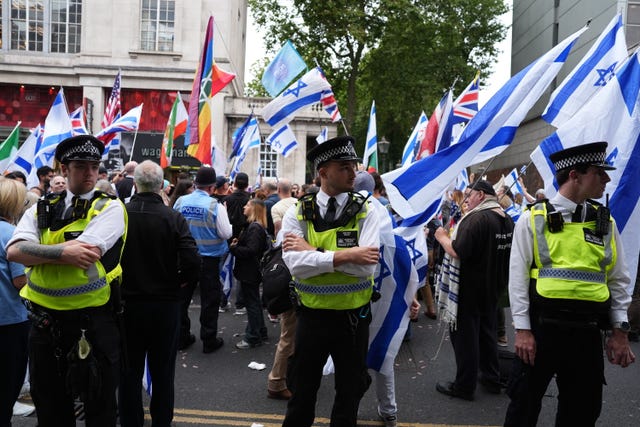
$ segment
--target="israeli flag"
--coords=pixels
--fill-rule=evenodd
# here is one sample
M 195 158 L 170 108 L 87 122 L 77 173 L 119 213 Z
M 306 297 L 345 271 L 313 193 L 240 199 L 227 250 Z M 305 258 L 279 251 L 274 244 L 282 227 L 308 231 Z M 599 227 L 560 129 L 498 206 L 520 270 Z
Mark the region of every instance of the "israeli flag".
M 394 234 L 393 229 L 393 222 L 387 209 L 375 199 L 371 198 L 371 206 L 380 219 L 380 260 L 374 276 L 375 289 L 380 292 L 381 298 L 371 306 L 372 314 L 372 320 L 369 330 L 369 350 L 367 356 L 367 367 L 388 375 L 393 373 L 394 362 L 406 332 L 409 320 L 409 309 L 419 283 L 417 274 L 404 241 L 401 237 Z
M 289 125 L 284 125 L 283 127 L 275 131 L 268 136 L 266 141 L 271 147 L 271 149 L 282 155 L 285 159 L 290 153 L 298 147 L 298 143 L 292 130 Z
M 251 118 L 244 133 L 240 142 L 240 145 L 231 173 L 230 177 L 233 181 L 238 172 L 240 172 L 240 168 L 247 154 L 250 149 L 260 147 L 261 139 L 258 122 L 256 116 L 250 116 Z
M 515 167 L 508 175 L 504 177 L 504 185 L 508 186 L 511 190 L 514 195 L 518 193 L 524 196 L 524 192 L 522 187 L 518 179 L 518 172 Z
M 323 94 L 327 91 L 331 91 L 331 86 L 323 76 L 319 67 L 316 67 L 305 74 L 298 80 L 292 84 L 277 97 L 263 108 L 261 113 L 266 123 L 270 125 L 273 129 L 278 129 L 292 120 L 296 112 L 303 108 L 310 106 L 321 101 Z
M 413 162 L 421 142 L 424 138 L 428 120 L 424 111 L 422 111 L 417 123 L 403 149 L 401 163 L 402 167 L 407 166 Z
M 71 119 L 69 118 L 69 114 L 63 92 L 63 88 L 60 88 L 45 120 L 44 131 L 41 145 L 36 147 L 34 162 L 35 169 L 44 166 L 53 166 L 54 155 L 58 144 L 73 135 Z
M 587 29 L 583 28 L 569 37 L 509 80 L 487 103 L 469 123 L 463 132 L 458 143 L 410 165 L 387 173 L 383 177 L 391 203 L 397 213 L 404 218 L 421 215 L 436 202 L 464 168 L 492 157 L 502 152 L 512 141 L 519 125 L 531 108 L 545 91 L 560 70 L 577 38 Z
M 378 168 L 377 147 L 377 138 L 376 115 L 375 100 L 374 100 L 371 107 L 364 154 L 363 156 L 362 163 L 366 169 L 370 167 L 374 168 L 377 172 Z
M 235 258 L 231 253 L 227 253 L 222 266 L 220 270 L 220 280 L 222 284 L 222 289 L 228 300 L 230 296 L 233 285 L 233 270 Z
M 587 103 L 580 111 L 553 134 L 544 140 L 536 150 L 531 154 L 531 158 L 545 182 L 545 193 L 550 199 L 557 191 L 557 185 L 554 181 L 555 171 L 553 165 L 548 159 L 550 154 L 562 149 L 599 141 L 608 141 L 607 160 L 618 169 L 607 172 L 612 180 L 606 186 L 605 193 L 610 195 L 610 209 L 620 231 L 627 265 L 631 274 L 631 284 L 628 291 L 632 292 L 638 265 L 638 257 L 640 253 L 640 240 L 637 236 L 640 225 L 640 142 L 640 62 L 637 50 L 619 70 L 614 78 Z
M 319 135 L 316 138 L 316 140 L 318 144 L 322 144 L 324 142 L 328 139 L 328 127 L 326 126 L 324 126 L 321 131 Z
M 552 94 L 542 118 L 549 123 L 558 128 L 568 120 L 599 90 L 614 76 L 616 70 L 627 58 L 627 49 L 621 14 L 617 14 L 608 25 L 582 60 L 557 88 Z

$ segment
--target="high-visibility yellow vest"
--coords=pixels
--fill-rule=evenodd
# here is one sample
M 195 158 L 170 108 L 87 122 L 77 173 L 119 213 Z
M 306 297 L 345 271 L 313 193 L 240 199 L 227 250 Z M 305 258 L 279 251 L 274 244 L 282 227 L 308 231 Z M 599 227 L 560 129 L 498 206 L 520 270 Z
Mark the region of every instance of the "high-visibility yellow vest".
M 610 295 L 607 283 L 608 275 L 617 258 L 616 244 L 614 236 L 614 222 L 611 218 L 609 232 L 603 236 L 598 236 L 595 232 L 595 221 L 564 223 L 562 231 L 550 232 L 547 225 L 547 207 L 545 203 L 538 203 L 531 207 L 531 228 L 533 232 L 534 256 L 534 265 L 530 270 L 530 277 L 535 280 L 535 290 L 542 298 L 559 299 L 604 303 L 609 300 Z
M 306 307 L 318 309 L 348 310 L 364 306 L 370 301 L 373 288 L 373 275 L 365 278 L 351 276 L 338 271 L 325 273 L 305 279 L 293 278 L 301 303 Z M 360 237 L 361 225 L 368 213 L 368 203 L 364 203 L 361 208 L 345 225 L 317 232 L 312 220 L 304 220 L 302 204 L 298 201 L 297 212 L 297 217 L 306 229 L 306 239 L 310 245 L 327 250 L 338 251 L 346 248 L 344 241 L 354 239 L 356 246 Z
M 104 254 L 102 258 L 85 270 L 70 265 L 48 264 L 35 265 L 26 269 L 27 283 L 19 292 L 22 297 L 41 306 L 57 310 L 70 310 L 101 306 L 107 303 L 110 297 L 110 283 L 122 277 L 122 268 L 120 264 L 120 260 L 126 239 L 126 234 L 128 219 L 124 207 L 125 232 L 120 240 Z M 75 220 L 54 230 L 48 228 L 41 231 L 40 243 L 47 245 L 59 244 L 71 239 L 68 236 L 76 236 L 82 233 L 92 219 L 99 216 L 102 211 L 111 203 L 121 203 L 118 198 L 113 199 L 101 192 L 96 192 L 84 217 Z M 51 204 L 64 203 L 64 199 L 60 197 L 51 200 Z M 111 265 L 103 265 L 106 259 L 110 260 Z

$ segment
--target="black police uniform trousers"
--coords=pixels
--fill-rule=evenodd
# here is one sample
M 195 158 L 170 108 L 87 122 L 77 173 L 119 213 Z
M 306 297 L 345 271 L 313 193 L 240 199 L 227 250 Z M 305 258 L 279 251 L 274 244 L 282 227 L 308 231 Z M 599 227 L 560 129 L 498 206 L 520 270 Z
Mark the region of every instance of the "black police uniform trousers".
M 115 426 L 117 413 L 116 392 L 120 375 L 120 335 L 115 316 L 109 303 L 99 307 L 65 311 L 50 310 L 41 307 L 37 308 L 48 313 L 54 319 L 53 326 L 43 329 L 33 325 L 29 339 L 29 362 L 31 394 L 36 408 L 39 427 L 76 427 L 74 400 L 65 382 L 68 370 L 67 356 L 78 341 L 81 335 L 81 329 L 86 329 L 85 336 L 89 343 L 96 358 L 100 378 L 99 397 L 84 403 L 86 426 Z
M 220 271 L 221 257 L 202 256 L 202 261 L 199 282 L 193 282 L 182 288 L 181 289 L 181 297 L 182 303 L 180 321 L 181 321 L 180 332 L 180 341 L 186 342 L 190 333 L 190 322 L 188 310 L 195 288 L 199 284 L 201 301 L 200 322 L 201 326 L 200 337 L 203 342 L 205 347 L 215 345 L 218 329 L 218 317 L 221 299 L 222 289 L 222 285 L 220 281 Z
M 287 375 L 287 384 L 293 395 L 289 401 L 283 427 L 307 427 L 313 425 L 317 394 L 321 381 L 323 368 L 330 354 L 335 367 L 335 387 L 336 393 L 331 415 L 330 427 L 356 427 L 359 402 L 371 383 L 371 379 L 367 371 L 366 360 L 371 316 L 369 303 L 361 308 L 350 310 L 328 310 L 300 307 L 297 312 L 297 324 L 294 355 L 290 360 Z
M 602 389 L 604 382 L 604 364 L 601 332 L 596 325 L 588 326 L 564 325 L 560 322 L 532 324 L 532 331 L 536 340 L 536 353 L 533 367 L 525 364 L 516 356 L 507 391 L 511 401 L 506 414 L 505 426 L 536 426 L 541 407 L 541 401 L 553 376 L 556 375 L 556 381 L 559 393 L 555 426 L 579 426 L 583 427 L 594 426 L 600 414 L 602 402 Z
M 13 413 L 13 406 L 18 397 L 24 381 L 28 358 L 28 337 L 31 324 L 29 320 L 14 324 L 0 325 L 0 369 L 0 427 L 4 427 L 11 426 L 11 420 Z
M 125 312 L 126 346 L 128 361 L 128 369 L 122 376 L 119 393 L 120 426 L 125 427 L 142 427 L 144 423 L 144 414 L 142 396 L 142 380 L 145 368 L 145 357 L 147 361 L 152 387 L 152 393 L 149 410 L 153 427 L 170 426 L 174 415 L 174 384 L 180 320 L 180 301 L 135 301 L 127 300 Z

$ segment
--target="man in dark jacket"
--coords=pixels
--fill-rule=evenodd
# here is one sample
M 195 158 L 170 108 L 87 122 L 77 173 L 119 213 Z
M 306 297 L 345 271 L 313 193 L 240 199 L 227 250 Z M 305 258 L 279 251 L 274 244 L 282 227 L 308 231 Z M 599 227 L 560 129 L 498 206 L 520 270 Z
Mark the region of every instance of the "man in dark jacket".
M 248 175 L 241 172 L 236 175 L 233 186 L 234 192 L 225 197 L 224 201 L 227 208 L 228 217 L 232 227 L 232 238 L 238 238 L 241 231 L 248 225 L 246 217 L 243 212 L 244 207 L 250 198 L 249 194 L 246 190 L 249 184 Z
M 150 412 L 154 425 L 170 425 L 173 417 L 175 364 L 180 326 L 180 286 L 188 282 L 197 280 L 201 261 L 195 241 L 182 214 L 164 205 L 160 194 L 164 173 L 158 164 L 145 160 L 135 168 L 134 176 L 137 192 L 126 206 L 129 219 L 128 240 L 125 246 L 122 264 L 124 272 L 122 290 L 125 303 L 126 347 L 129 363 L 128 371 L 124 373 L 119 391 L 120 419 L 122 427 L 142 425 L 144 417 L 141 392 L 141 387 L 146 355 L 153 384 Z

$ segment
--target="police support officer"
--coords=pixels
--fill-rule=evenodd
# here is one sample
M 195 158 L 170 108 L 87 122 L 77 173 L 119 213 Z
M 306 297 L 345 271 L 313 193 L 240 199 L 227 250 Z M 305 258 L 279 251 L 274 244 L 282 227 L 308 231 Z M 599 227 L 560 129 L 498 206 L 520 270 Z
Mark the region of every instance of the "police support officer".
M 339 137 L 327 141 L 311 150 L 307 156 L 320 177 L 321 189 L 317 194 L 306 196 L 288 210 L 283 220 L 283 258 L 294 278 L 296 291 L 300 300 L 294 356 L 287 377 L 289 387 L 293 394 L 289 401 L 283 427 L 303 427 L 312 425 L 315 417 L 316 394 L 322 377 L 322 370 L 328 356 L 332 356 L 336 373 L 335 383 L 336 393 L 331 418 L 331 426 L 355 427 L 359 402 L 371 381 L 367 372 L 366 359 L 373 277 L 379 257 L 379 224 L 376 216 L 362 196 L 352 192 L 357 158 L 351 137 Z
M 69 138 L 60 143 L 55 152 L 55 157 L 68 181 L 68 191 L 49 196 L 28 210 L 22 218 L 7 246 L 8 259 L 27 265 L 27 284 L 21 291 L 21 295 L 28 303 L 33 323 L 29 341 L 31 392 L 37 411 L 39 426 L 75 426 L 74 398 L 79 396 L 84 403 L 87 424 L 98 426 L 114 426 L 116 422 L 116 403 L 115 392 L 120 371 L 120 336 L 113 308 L 112 285 L 119 286 L 118 281 L 122 271 L 119 263 L 126 232 L 126 215 L 121 202 L 94 189 L 104 145 L 92 136 L 82 135 Z
M 551 200 L 538 201 L 523 214 L 515 227 L 510 262 L 509 295 L 516 332 L 516 370 L 507 391 L 511 399 L 505 422 L 505 426 L 536 426 L 543 396 L 554 374 L 559 391 L 556 425 L 594 426 L 601 410 L 604 369 L 601 329 L 613 329 L 606 343 L 606 352 L 610 362 L 625 367 L 634 362 L 635 356 L 629 348 L 627 314 L 630 298 L 625 289 L 629 284 L 629 273 L 625 264 L 618 230 L 607 208 L 588 199 L 602 197 L 606 183 L 611 180 L 605 171 L 615 169 L 605 163 L 606 142 L 598 142 L 570 148 L 551 154 L 550 159 L 554 164 L 559 191 Z

